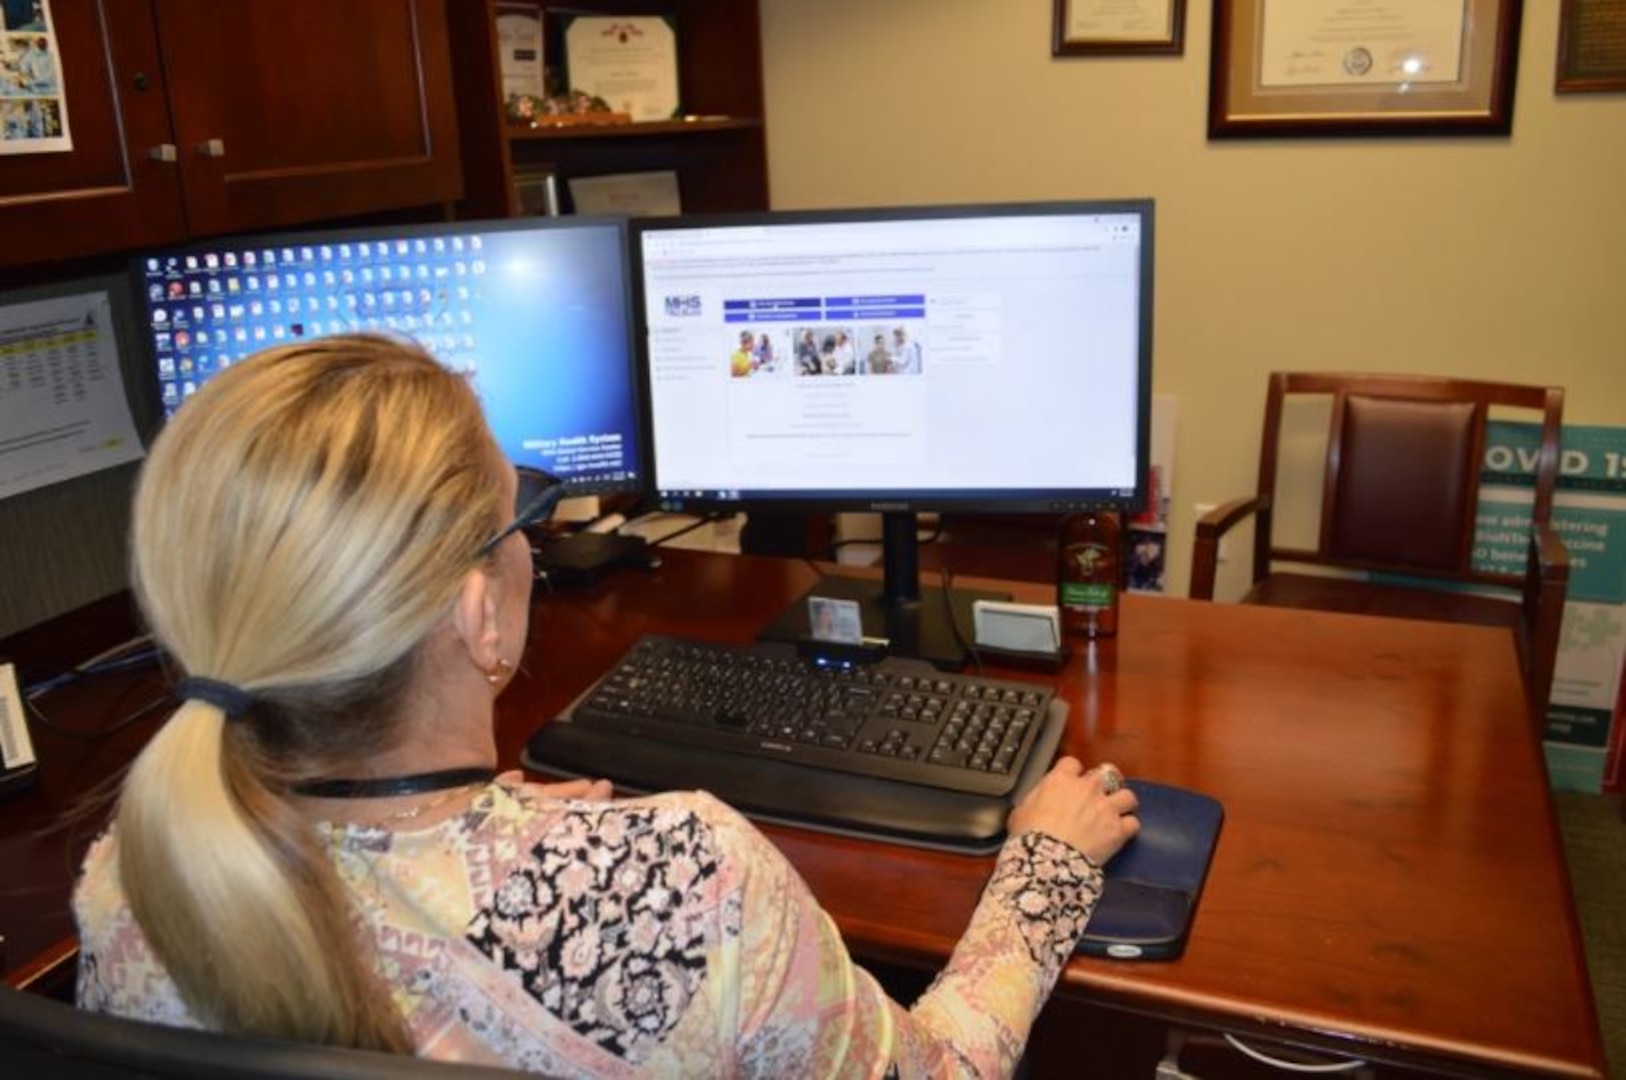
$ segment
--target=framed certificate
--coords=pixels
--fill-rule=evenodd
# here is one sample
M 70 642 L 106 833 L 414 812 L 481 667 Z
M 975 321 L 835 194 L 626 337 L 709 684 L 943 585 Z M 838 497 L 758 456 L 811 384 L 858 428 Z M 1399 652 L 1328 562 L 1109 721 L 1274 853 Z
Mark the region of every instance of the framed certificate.
M 1092 55 L 1179 54 L 1183 51 L 1183 33 L 1185 18 L 1185 0 L 1054 0 L 1052 52 L 1054 56 Z
M 634 122 L 668 120 L 680 115 L 676 36 L 671 20 L 663 17 L 641 16 L 578 16 L 569 18 L 564 27 L 565 58 L 570 92 L 582 91 L 605 100 L 613 112 L 629 114 Z
M 670 170 L 577 177 L 569 179 L 568 184 L 575 213 L 582 215 L 657 216 L 676 216 L 682 212 L 677 173 Z
M 1560 33 L 1555 89 L 1562 93 L 1626 90 L 1626 0 L 1561 0 Z
M 1385 134 L 1508 134 L 1511 128 L 1517 45 L 1523 0 L 1215 0 L 1209 124 L 1210 137 Z
M 505 101 L 518 95 L 545 96 L 543 23 L 540 9 L 529 5 L 498 3 L 495 23 L 498 39 L 501 82 Z

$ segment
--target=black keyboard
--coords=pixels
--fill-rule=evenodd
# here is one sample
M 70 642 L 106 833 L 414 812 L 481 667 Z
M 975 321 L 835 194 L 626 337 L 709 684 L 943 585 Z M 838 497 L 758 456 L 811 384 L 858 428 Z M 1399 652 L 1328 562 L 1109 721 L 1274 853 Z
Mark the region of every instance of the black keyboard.
M 793 645 L 715 646 L 671 638 L 646 638 L 565 713 L 542 725 L 526 742 L 519 761 L 532 772 L 561 777 L 606 777 L 624 794 L 687 789 L 704 789 L 757 820 L 969 854 L 991 854 L 1005 841 L 1005 823 L 1014 804 L 1044 776 L 1067 728 L 1067 703 L 1044 686 L 943 674 L 920 660 L 886 659 L 867 667 L 851 668 L 802 659 Z M 1006 708 L 1005 691 L 1034 692 L 1046 703 L 1004 774 L 922 760 L 919 749 L 937 744 L 946 701 L 966 701 L 970 685 L 977 685 L 976 704 Z M 778 672 L 787 678 L 780 702 L 757 695 L 750 709 L 720 708 L 720 701 L 655 720 L 648 712 L 625 711 L 628 665 L 662 667 L 662 655 L 685 655 L 684 665 L 699 660 L 703 673 L 688 678 L 692 686 L 737 686 L 754 678 L 705 672 L 710 667 Z M 805 738 L 752 734 L 740 718 L 779 719 L 825 694 L 865 717 L 858 704 L 881 693 L 900 713 L 895 723 L 887 713 L 873 754 L 863 749 L 863 740 L 829 748 L 815 725 L 806 725 Z M 653 681 L 633 688 L 650 709 L 681 700 Z M 879 751 L 894 726 L 907 737 L 888 744 L 910 756 Z M 610 709 L 584 708 L 613 684 Z M 1003 787 L 1005 794 L 965 792 L 967 781 L 973 787 Z M 933 722 L 918 719 L 931 697 Z M 953 745 L 971 765 L 971 744 L 961 750 L 958 737 Z M 846 693 L 849 685 L 866 686 L 873 693 Z M 915 697 L 914 720 L 901 717 Z M 874 731 L 866 718 L 854 735 Z M 946 779 L 953 787 L 932 786 Z
M 585 730 L 706 750 L 721 755 L 760 759 L 980 796 L 1007 796 L 1015 790 L 1049 717 L 1054 693 L 1045 685 L 941 672 L 919 662 L 889 658 L 866 666 L 801 656 L 793 645 L 770 643 L 741 646 L 649 635 L 640 640 L 573 709 L 569 720 Z M 616 779 L 614 761 L 606 761 L 603 774 Z M 729 768 L 724 757 L 717 771 Z

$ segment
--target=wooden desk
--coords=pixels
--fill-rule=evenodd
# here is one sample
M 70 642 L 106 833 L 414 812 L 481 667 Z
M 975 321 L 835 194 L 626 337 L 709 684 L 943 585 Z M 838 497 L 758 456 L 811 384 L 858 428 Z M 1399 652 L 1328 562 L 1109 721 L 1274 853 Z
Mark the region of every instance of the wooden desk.
M 1150 1018 L 1342 1052 L 1431 1074 L 1603 1077 L 1603 1057 L 1553 805 L 1535 737 L 1526 720 L 1511 638 L 1495 630 L 1129 596 L 1117 640 L 1078 653 L 1056 682 L 1074 708 L 1066 749 L 1089 761 L 1111 758 L 1129 773 L 1200 790 L 1222 799 L 1228 816 L 1186 955 L 1172 964 L 1077 959 L 1069 966 L 1052 1009 L 1080 1008 L 1130 1021 Z M 746 641 L 816 579 L 803 561 L 670 551 L 654 573 L 622 573 L 595 590 L 538 598 L 523 674 L 498 706 L 501 757 L 513 763 L 530 732 L 568 703 L 645 631 Z M 952 948 L 987 879 L 991 861 L 771 827 L 768 832 L 794 862 L 859 956 L 936 967 Z M 0 863 L 7 868 L 0 931 L 13 939 L 8 969 L 70 930 L 64 906 L 70 865 L 61 840 L 39 847 L 18 835 L 69 787 L 87 783 L 116 749 L 53 759 L 56 742 L 40 739 L 46 774 L 41 792 L 4 809 Z M 1061 1046 L 1077 1060 L 1094 1060 L 1098 1047 Z M 1027 599 L 1046 600 L 1043 585 L 1012 587 Z M 64 693 L 57 711 L 79 707 Z

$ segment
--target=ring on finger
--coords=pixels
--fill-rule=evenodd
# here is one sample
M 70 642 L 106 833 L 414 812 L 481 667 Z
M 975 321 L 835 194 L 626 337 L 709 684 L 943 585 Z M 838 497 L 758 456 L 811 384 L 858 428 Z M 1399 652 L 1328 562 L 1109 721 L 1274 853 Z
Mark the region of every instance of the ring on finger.
M 1108 763 L 1098 767 L 1101 774 L 1104 794 L 1111 795 L 1123 788 L 1123 775 L 1115 765 Z

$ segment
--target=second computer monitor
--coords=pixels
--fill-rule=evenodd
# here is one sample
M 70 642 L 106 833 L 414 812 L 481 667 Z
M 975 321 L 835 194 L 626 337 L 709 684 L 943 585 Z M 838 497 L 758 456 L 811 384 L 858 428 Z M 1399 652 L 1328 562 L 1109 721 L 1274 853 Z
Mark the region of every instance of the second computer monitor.
M 1146 482 L 1150 391 L 1152 204 L 1140 201 L 772 214 L 726 219 L 633 220 L 631 227 L 639 291 L 640 347 L 646 358 L 654 489 L 669 509 L 973 510 L 1042 512 L 1138 503 Z
M 451 367 L 472 377 L 497 441 L 510 461 L 547 469 L 583 495 L 641 491 L 639 387 L 632 356 L 625 226 L 620 220 L 524 220 L 415 225 L 223 239 L 182 249 L 143 254 L 136 260 L 135 277 L 144 305 L 150 355 L 165 415 L 172 414 L 209 376 L 261 349 L 343 332 L 371 331 L 410 336 Z
M 974 594 L 920 587 L 914 525 L 916 511 L 1048 512 L 1139 507 L 1147 488 L 1151 366 L 1153 205 L 1142 201 L 775 213 L 723 218 L 633 219 L 631 226 L 638 342 L 647 382 L 651 484 L 663 509 L 879 511 L 883 516 L 885 586 L 827 577 L 808 595 L 857 601 L 865 637 L 950 668 L 963 662 Z M 798 639 L 810 632 L 802 604 L 769 626 L 766 637 Z

